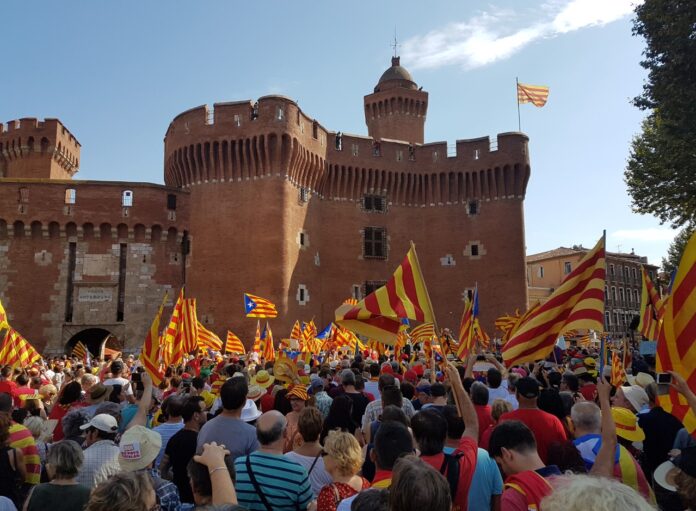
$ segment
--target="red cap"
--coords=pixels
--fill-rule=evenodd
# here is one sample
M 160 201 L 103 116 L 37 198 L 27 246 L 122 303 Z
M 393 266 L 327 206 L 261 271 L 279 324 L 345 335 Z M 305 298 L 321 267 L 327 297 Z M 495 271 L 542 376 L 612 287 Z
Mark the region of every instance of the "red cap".
M 416 383 L 418 376 L 416 372 L 412 369 L 408 369 L 404 374 L 404 379 L 412 383 Z
M 382 373 L 386 373 L 393 374 L 393 370 L 390 364 L 387 363 L 382 365 L 381 371 Z

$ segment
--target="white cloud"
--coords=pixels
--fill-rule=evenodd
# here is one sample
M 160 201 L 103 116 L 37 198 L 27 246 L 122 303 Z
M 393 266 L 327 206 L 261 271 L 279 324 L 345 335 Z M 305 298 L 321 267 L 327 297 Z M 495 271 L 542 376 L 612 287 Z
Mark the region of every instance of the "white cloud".
M 647 242 L 657 242 L 672 241 L 678 231 L 668 228 L 647 228 L 643 229 L 634 229 L 618 230 L 612 233 L 611 238 L 619 240 L 631 240 Z
M 416 68 L 436 68 L 448 65 L 460 65 L 468 69 L 480 67 L 509 57 L 535 41 L 545 38 L 550 38 L 587 27 L 605 25 L 629 15 L 640 0 L 577 0 L 547 1 L 534 10 L 537 16 L 542 12 L 543 20 L 508 30 L 504 28 L 512 25 L 519 14 L 513 11 L 496 9 L 482 12 L 466 21 L 450 24 L 421 36 L 412 37 L 404 42 L 402 54 L 409 67 Z

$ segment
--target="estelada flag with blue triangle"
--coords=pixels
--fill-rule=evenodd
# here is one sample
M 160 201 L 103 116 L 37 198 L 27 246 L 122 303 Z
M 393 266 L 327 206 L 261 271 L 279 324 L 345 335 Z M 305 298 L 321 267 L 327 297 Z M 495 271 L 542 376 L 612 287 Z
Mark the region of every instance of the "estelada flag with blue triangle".
M 278 314 L 275 304 L 266 299 L 248 293 L 244 293 L 244 297 L 245 313 L 246 317 L 255 318 L 276 318 Z

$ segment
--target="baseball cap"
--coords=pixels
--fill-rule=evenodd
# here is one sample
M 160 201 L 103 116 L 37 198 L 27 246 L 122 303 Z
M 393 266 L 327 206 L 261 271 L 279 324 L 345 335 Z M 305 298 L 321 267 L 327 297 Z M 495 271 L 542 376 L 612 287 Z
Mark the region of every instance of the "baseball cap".
M 517 392 L 522 396 L 530 399 L 535 398 L 539 396 L 539 384 L 534 378 L 528 377 L 523 377 L 518 380 L 516 386 Z
M 111 415 L 106 414 L 102 413 L 94 416 L 90 421 L 80 427 L 81 430 L 85 430 L 91 427 L 93 427 L 101 431 L 108 433 L 113 433 L 117 432 L 118 428 L 118 424 L 115 418 Z
M 158 457 L 162 443 L 162 437 L 157 431 L 150 430 L 143 426 L 138 425 L 130 428 L 122 435 L 119 447 L 119 454 L 118 458 L 121 469 L 129 472 L 141 470 L 146 468 Z
M 424 393 L 430 396 L 431 392 L 431 385 L 428 383 L 422 383 L 416 387 L 416 392 L 419 393 Z

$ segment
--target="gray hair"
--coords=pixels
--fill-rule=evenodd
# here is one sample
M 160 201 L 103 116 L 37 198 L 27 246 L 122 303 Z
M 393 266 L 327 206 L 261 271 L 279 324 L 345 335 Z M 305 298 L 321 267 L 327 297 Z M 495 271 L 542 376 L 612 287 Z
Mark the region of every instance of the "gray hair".
M 571 409 L 571 417 L 576 429 L 597 433 L 601 432 L 601 412 L 599 407 L 595 403 L 588 401 L 583 401 L 575 404 Z
M 615 479 L 577 474 L 569 476 L 554 478 L 554 489 L 552 493 L 544 498 L 541 503 L 541 509 L 548 511 L 582 511 L 588 509 L 596 511 L 651 511 L 655 509 L 635 490 Z
M 86 384 L 92 385 L 96 384 L 99 380 L 98 377 L 90 373 L 85 373 L 81 378 L 80 382 L 83 386 Z
M 257 439 L 261 445 L 269 445 L 279 440 L 283 435 L 288 422 L 284 416 L 280 416 L 275 420 L 270 428 L 266 429 L 262 429 L 258 421 L 256 427 Z
M 84 461 L 84 457 L 82 449 L 75 441 L 69 440 L 63 440 L 50 446 L 47 456 L 47 463 L 49 463 L 54 473 L 53 477 L 57 479 L 71 479 L 77 475 Z
M 470 390 L 471 399 L 475 405 L 487 405 L 489 398 L 489 392 L 488 387 L 484 384 L 477 381 L 472 383 Z
M 68 438 L 73 437 L 80 437 L 85 433 L 79 427 L 87 423 L 91 420 L 91 416 L 89 412 L 81 408 L 70 410 L 62 419 L 61 422 L 64 434 L 64 436 Z
M 105 401 L 107 402 L 100 403 L 95 410 L 94 415 L 105 414 L 111 415 L 118 421 L 120 420 L 121 408 L 118 403 L 114 403 L 109 401 Z
M 344 385 L 355 385 L 356 381 L 355 374 L 351 369 L 344 369 L 341 373 L 341 383 Z

